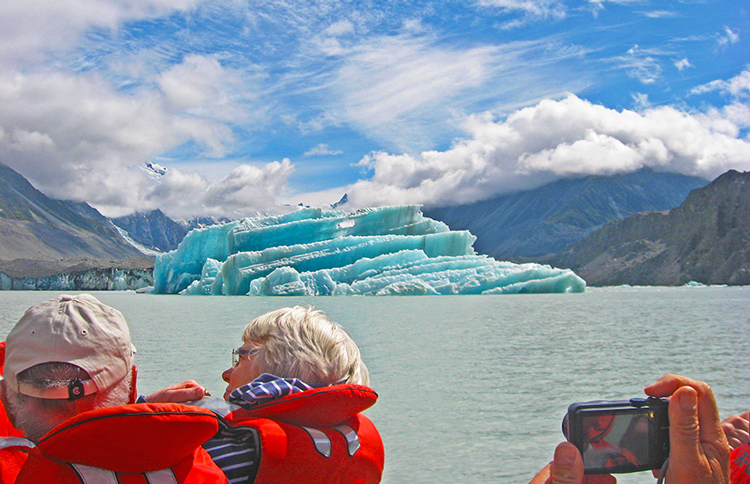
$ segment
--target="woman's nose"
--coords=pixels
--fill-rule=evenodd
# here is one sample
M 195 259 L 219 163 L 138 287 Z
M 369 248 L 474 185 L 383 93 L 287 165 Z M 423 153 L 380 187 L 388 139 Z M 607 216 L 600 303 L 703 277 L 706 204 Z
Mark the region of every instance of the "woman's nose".
M 222 373 L 222 377 L 224 381 L 228 383 L 230 382 L 230 378 L 233 370 L 233 368 L 229 368 Z

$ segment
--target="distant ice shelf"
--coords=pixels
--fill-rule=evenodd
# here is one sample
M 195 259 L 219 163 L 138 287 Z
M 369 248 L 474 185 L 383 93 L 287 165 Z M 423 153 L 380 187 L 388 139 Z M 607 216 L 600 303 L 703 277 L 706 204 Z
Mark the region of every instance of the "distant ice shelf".
M 555 293 L 584 292 L 586 282 L 572 271 L 533 263 L 521 264 L 499 261 L 484 255 L 476 254 L 472 247 L 476 238 L 467 231 L 452 231 L 443 223 L 423 216 L 419 206 L 392 206 L 364 209 L 349 213 L 340 211 L 305 208 L 280 216 L 247 218 L 227 224 L 196 229 L 187 234 L 176 250 L 157 256 L 154 269 L 154 292 L 162 294 L 304 296 L 333 295 L 421 295 Z

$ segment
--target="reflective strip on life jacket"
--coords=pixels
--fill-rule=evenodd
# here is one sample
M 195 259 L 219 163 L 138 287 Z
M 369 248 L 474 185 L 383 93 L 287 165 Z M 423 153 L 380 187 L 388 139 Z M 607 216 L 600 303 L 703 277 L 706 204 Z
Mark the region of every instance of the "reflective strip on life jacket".
M 315 447 L 318 452 L 325 457 L 328 458 L 331 456 L 332 450 L 331 442 L 327 435 L 320 430 L 308 427 L 302 427 L 308 434 L 312 439 Z
M 331 442 L 328 436 L 323 431 L 308 427 L 302 427 L 310 436 L 312 438 L 315 448 L 319 453 L 327 458 L 331 456 L 332 448 Z M 360 447 L 360 443 L 359 438 L 355 430 L 351 427 L 347 425 L 341 425 L 333 428 L 337 431 L 346 439 L 348 447 L 348 455 L 353 457 Z
M 77 464 L 70 464 L 83 484 L 120 484 L 115 472 L 103 469 Z M 148 472 L 143 474 L 149 484 L 179 484 L 171 468 L 162 470 Z
M 346 440 L 348 444 L 348 452 L 350 456 L 354 456 L 360 447 L 360 443 L 359 438 L 355 430 L 351 427 L 347 425 L 341 425 L 333 428 L 343 435 Z
M 25 447 L 31 449 L 37 446 L 36 444 L 28 439 L 20 437 L 4 437 L 0 439 L 0 449 L 12 447 Z

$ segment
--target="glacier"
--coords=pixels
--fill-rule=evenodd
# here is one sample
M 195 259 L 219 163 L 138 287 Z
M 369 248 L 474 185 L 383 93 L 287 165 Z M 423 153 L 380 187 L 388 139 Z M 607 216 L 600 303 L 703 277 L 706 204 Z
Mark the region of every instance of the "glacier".
M 519 264 L 501 261 L 476 253 L 472 247 L 476 238 L 467 231 L 453 231 L 444 223 L 425 217 L 418 205 L 363 208 L 352 213 L 316 208 L 303 208 L 283 215 L 246 218 L 221 225 L 195 229 L 188 233 L 176 250 L 157 256 L 155 261 L 153 294 L 285 296 L 503 294 L 584 292 L 586 282 L 572 271 L 534 263 Z

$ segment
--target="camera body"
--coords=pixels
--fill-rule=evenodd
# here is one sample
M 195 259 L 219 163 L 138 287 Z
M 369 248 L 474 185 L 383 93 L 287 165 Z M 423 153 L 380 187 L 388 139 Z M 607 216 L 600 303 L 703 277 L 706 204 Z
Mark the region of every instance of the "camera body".
M 569 407 L 568 412 L 563 422 L 563 432 L 567 439 L 578 448 L 583 458 L 585 474 L 624 473 L 660 469 L 669 455 L 669 440 L 668 399 L 648 397 L 617 401 L 597 401 L 573 403 Z

